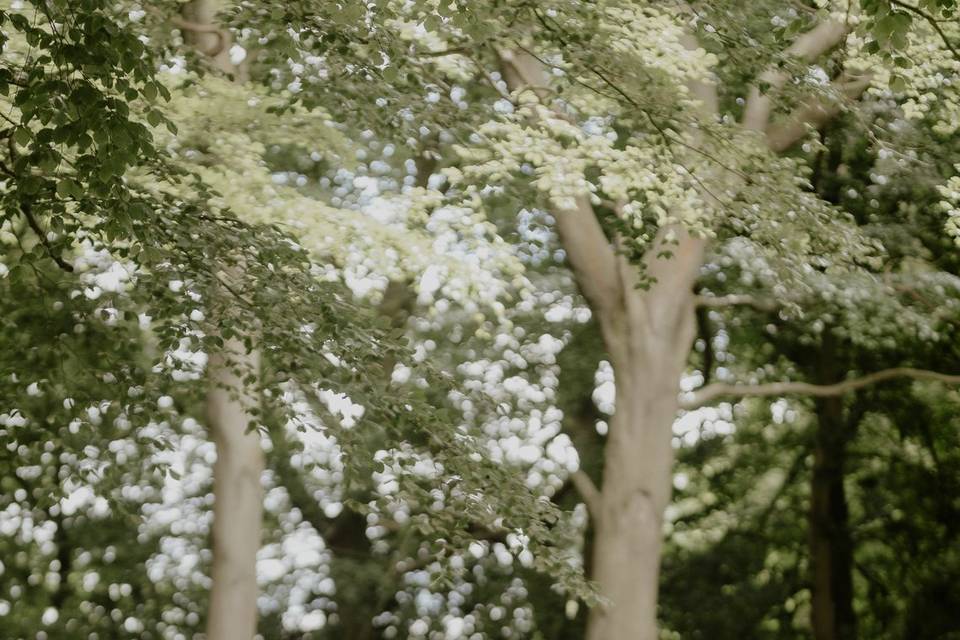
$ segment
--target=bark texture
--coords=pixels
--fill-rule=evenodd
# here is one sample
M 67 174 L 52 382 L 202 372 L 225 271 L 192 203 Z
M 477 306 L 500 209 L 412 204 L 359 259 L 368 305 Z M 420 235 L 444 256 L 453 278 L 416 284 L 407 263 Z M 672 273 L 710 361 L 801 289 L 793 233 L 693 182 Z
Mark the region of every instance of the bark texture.
M 663 514 L 671 496 L 673 456 L 672 428 L 678 409 L 677 390 L 695 334 L 694 298 L 692 286 L 702 259 L 703 241 L 684 235 L 671 258 L 648 260 L 647 269 L 658 281 L 646 292 L 635 288 L 636 268 L 619 256 L 619 304 L 598 313 L 615 374 L 616 406 L 605 450 L 603 478 L 598 515 L 594 518 L 593 577 L 608 602 L 591 610 L 587 630 L 587 640 L 612 640 L 624 638 L 651 640 L 657 639 L 656 615 Z

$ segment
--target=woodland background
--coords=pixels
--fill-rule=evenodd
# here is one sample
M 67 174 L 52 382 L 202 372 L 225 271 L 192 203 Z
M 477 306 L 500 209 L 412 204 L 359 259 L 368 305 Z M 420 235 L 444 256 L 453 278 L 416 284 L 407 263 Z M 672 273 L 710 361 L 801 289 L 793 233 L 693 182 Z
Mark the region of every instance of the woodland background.
M 960 227 L 960 18 L 953 0 L 670 1 L 574 0 L 161 1 L 35 0 L 0 5 L 0 638 L 415 639 L 960 639 Z

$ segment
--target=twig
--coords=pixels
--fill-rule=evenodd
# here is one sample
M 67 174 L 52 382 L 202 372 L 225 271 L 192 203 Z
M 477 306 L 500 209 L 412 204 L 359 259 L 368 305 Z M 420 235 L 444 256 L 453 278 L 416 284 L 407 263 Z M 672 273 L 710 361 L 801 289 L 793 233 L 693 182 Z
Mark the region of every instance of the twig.
M 569 476 L 571 482 L 583 499 L 591 516 L 595 521 L 599 521 L 602 512 L 601 505 L 601 493 L 588 475 L 583 470 L 577 470 Z
M 938 20 L 928 13 L 918 7 L 911 5 L 900 0 L 889 0 L 892 5 L 900 7 L 921 17 L 929 23 L 937 33 L 945 45 L 956 59 L 960 60 L 960 53 L 950 41 L 948 37 L 940 26 Z
M 21 202 L 20 208 L 30 227 L 38 237 L 41 243 L 46 249 L 48 253 L 55 263 L 63 270 L 70 273 L 74 272 L 74 267 L 54 252 L 45 234 L 32 213 L 30 204 L 26 202 Z
M 776 305 L 772 302 L 767 300 L 761 300 L 749 295 L 741 294 L 731 294 L 723 296 L 714 296 L 698 295 L 695 299 L 695 305 L 699 307 L 714 308 L 721 308 L 735 306 L 750 306 L 762 310 L 767 311 L 775 309 Z

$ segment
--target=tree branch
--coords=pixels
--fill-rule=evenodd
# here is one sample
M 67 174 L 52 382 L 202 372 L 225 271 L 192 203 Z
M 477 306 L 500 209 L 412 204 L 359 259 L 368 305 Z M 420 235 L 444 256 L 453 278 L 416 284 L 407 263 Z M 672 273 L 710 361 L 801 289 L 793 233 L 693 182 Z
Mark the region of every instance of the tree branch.
M 216 25 L 210 24 L 202 24 L 190 21 L 178 16 L 170 16 L 170 22 L 178 29 L 201 33 L 215 34 L 222 37 L 222 29 Z
M 698 295 L 695 299 L 695 303 L 697 307 L 713 308 L 722 308 L 736 306 L 748 306 L 765 311 L 770 311 L 776 309 L 777 305 L 773 302 L 768 300 L 761 300 L 750 295 L 740 294 L 731 294 L 723 296 L 716 296 Z
M 742 123 L 745 128 L 763 132 L 767 127 L 772 110 L 772 102 L 769 92 L 782 87 L 790 77 L 789 73 L 777 68 L 771 68 L 762 73 L 757 84 L 751 87 L 743 114 Z M 798 37 L 784 52 L 784 57 L 793 57 L 805 62 L 811 62 L 841 42 L 848 32 L 848 26 L 837 21 L 828 20 L 819 24 L 813 29 Z M 760 85 L 766 85 L 766 92 L 761 92 Z
M 699 81 L 689 81 L 688 88 L 693 96 L 701 102 L 701 110 L 704 115 L 715 117 L 719 112 L 719 101 L 717 88 L 716 84 L 707 82 L 701 80 Z M 681 38 L 681 42 L 689 51 L 695 51 L 701 48 L 700 44 L 696 37 L 690 33 L 685 33 Z
M 817 97 L 808 101 L 793 112 L 786 121 L 772 125 L 766 130 L 768 147 L 775 152 L 785 151 L 802 139 L 807 134 L 809 126 L 820 130 L 841 111 L 842 100 L 825 101 L 823 97 Z M 843 97 L 849 100 L 856 100 L 868 87 L 873 76 L 869 74 L 857 78 L 853 78 L 843 82 L 834 82 L 833 86 Z
M 933 16 L 919 8 L 899 0 L 890 0 L 891 5 L 900 7 L 919 16 L 928 22 L 940 37 L 944 44 L 956 59 L 960 60 L 960 53 L 951 42 L 946 34 L 941 27 L 938 20 Z
M 185 39 L 208 58 L 214 67 L 229 74 L 238 71 L 229 59 L 228 51 L 232 42 L 232 34 L 226 29 L 219 26 L 216 19 L 217 7 L 215 3 L 196 0 L 181 5 L 181 15 L 175 15 L 170 17 L 171 24 L 185 32 Z M 212 40 L 211 36 L 216 36 L 216 41 Z
M 575 198 L 575 206 L 570 209 L 559 209 L 554 212 L 558 234 L 581 291 L 596 311 L 607 310 L 619 303 L 622 293 L 619 286 L 615 252 L 600 225 L 592 205 L 585 194 Z M 511 91 L 548 85 L 547 75 L 542 64 L 532 55 L 519 51 L 511 51 L 500 55 L 504 78 Z
M 418 51 L 414 53 L 415 56 L 420 57 L 444 57 L 454 55 L 473 53 L 474 47 L 470 46 L 460 46 L 458 47 L 453 47 L 437 51 Z
M 903 367 L 898 367 L 878 371 L 858 378 L 854 378 L 831 384 L 814 384 L 803 382 L 779 382 L 764 384 L 739 384 L 717 383 L 707 385 L 689 394 L 680 403 L 681 409 L 690 410 L 705 406 L 723 397 L 777 397 L 787 395 L 805 395 L 817 397 L 832 397 L 882 382 L 898 378 L 908 378 L 943 382 L 949 384 L 960 384 L 960 375 L 948 374 L 927 370 Z
M 602 512 L 601 505 L 601 493 L 588 475 L 583 470 L 578 470 L 570 475 L 570 480 L 582 498 L 586 506 L 591 517 L 595 522 L 599 520 Z
M 35 217 L 33 216 L 30 204 L 26 202 L 22 202 L 20 208 L 28 224 L 46 250 L 48 254 L 60 269 L 70 273 L 74 272 L 74 267 L 54 251 L 49 242 L 46 236 Z

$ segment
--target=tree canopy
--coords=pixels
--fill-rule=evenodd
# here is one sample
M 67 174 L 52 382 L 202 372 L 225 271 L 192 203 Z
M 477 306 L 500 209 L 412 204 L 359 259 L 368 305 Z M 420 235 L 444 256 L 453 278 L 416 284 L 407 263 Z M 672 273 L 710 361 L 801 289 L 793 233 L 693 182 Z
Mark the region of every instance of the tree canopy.
M 959 633 L 951 586 L 959 573 L 956 430 L 960 377 L 960 164 L 956 164 L 960 118 L 960 29 L 953 0 L 771 2 L 601 0 L 288 2 L 9 0 L 0 4 L 0 440 L 0 636 L 15 638 L 510 638 L 611 640 L 669 638 L 949 638 Z

